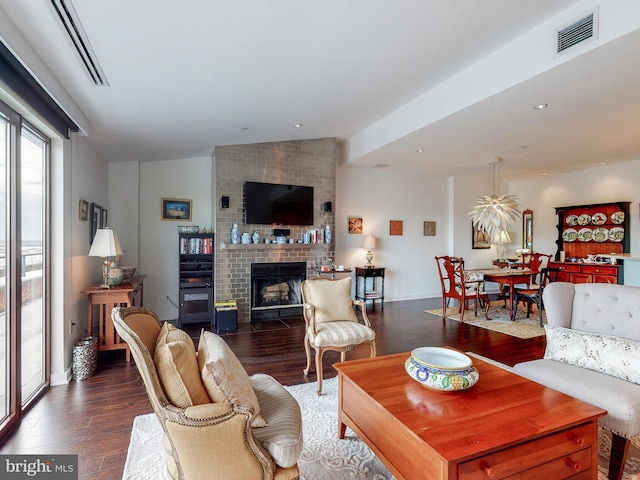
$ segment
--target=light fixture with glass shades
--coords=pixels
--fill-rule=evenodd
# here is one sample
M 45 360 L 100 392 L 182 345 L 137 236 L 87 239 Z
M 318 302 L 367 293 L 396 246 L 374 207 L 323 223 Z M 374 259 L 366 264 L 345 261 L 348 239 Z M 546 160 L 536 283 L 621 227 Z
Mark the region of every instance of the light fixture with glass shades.
M 361 247 L 367 250 L 365 257 L 367 261 L 364 267 L 367 268 L 373 268 L 374 266 L 372 262 L 373 257 L 372 250 L 375 250 L 376 246 L 376 238 L 369 234 L 364 237 L 362 243 Z
M 516 200 L 517 196 L 501 193 L 496 195 L 496 169 L 502 159 L 498 159 L 492 164 L 493 174 L 493 193 L 477 198 L 477 203 L 470 211 L 469 216 L 473 224 L 478 231 L 486 231 L 490 238 L 494 238 L 501 232 L 510 230 L 514 223 L 519 219 L 520 213 L 520 207 Z
M 498 261 L 505 261 L 505 249 L 504 245 L 511 243 L 511 239 L 509 233 L 503 230 L 499 232 L 499 233 L 492 241 L 492 243 L 497 244 L 497 251 Z
M 113 257 L 122 255 L 122 251 L 117 234 L 114 230 L 107 228 L 97 230 L 88 255 L 101 257 L 105 258 L 102 264 L 102 271 L 103 283 L 99 287 L 108 289 L 112 287 L 109 283 L 110 267 L 109 257 Z

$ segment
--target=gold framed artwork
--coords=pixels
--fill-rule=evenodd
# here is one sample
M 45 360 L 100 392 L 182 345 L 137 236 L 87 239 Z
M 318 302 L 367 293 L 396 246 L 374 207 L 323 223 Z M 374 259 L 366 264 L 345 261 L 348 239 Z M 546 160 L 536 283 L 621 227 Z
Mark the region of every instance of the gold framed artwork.
M 390 235 L 403 235 L 403 221 L 401 220 L 390 220 L 390 229 L 389 231 Z
M 163 198 L 161 201 L 162 208 L 161 213 L 161 219 L 165 220 L 192 221 L 192 201 L 184 199 L 177 199 Z
M 363 221 L 362 217 L 348 217 L 348 233 L 351 234 L 362 234 L 363 232 Z
M 88 219 L 89 209 L 89 205 L 88 201 L 84 200 L 80 200 L 79 203 L 79 219 L 83 221 L 87 221 Z
M 423 229 L 424 227 L 423 234 L 425 236 L 435 236 L 436 234 L 436 222 L 434 221 L 424 221 L 424 224 Z

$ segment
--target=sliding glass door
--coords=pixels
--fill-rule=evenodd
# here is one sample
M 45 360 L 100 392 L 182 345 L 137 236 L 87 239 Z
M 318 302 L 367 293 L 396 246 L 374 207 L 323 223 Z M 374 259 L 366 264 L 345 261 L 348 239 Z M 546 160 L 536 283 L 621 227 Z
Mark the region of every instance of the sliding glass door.
M 47 385 L 48 381 L 48 272 L 48 192 L 48 169 L 50 149 L 50 141 L 26 122 L 12 109 L 0 101 L 0 333 L 0 438 L 18 421 L 22 413 Z

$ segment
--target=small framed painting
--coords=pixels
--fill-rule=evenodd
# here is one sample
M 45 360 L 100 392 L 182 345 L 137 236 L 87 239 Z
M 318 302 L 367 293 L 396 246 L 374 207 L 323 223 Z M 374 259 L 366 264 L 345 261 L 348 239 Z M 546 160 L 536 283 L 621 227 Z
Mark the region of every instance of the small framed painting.
M 348 233 L 351 234 L 362 234 L 363 232 L 363 221 L 362 217 L 349 217 L 348 220 Z
M 89 207 L 89 203 L 85 200 L 80 200 L 79 207 L 79 219 L 83 221 L 87 221 L 88 219 Z
M 472 249 L 489 249 L 491 245 L 490 243 L 490 239 L 489 235 L 486 231 L 482 230 L 483 231 L 478 230 L 475 225 L 474 226 L 472 222 Z
M 403 235 L 403 221 L 401 220 L 390 220 L 390 235 Z
M 423 235 L 426 236 L 435 236 L 436 234 L 436 222 L 434 221 L 424 221 L 424 231 Z
M 192 201 L 183 199 L 175 199 L 163 198 L 162 201 L 161 220 L 192 221 Z

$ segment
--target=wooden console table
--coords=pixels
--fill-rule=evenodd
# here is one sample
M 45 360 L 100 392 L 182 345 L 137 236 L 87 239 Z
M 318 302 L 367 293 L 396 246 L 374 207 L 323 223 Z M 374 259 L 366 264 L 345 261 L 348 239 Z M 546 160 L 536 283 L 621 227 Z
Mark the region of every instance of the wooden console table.
M 130 351 L 128 346 L 120 337 L 115 330 L 111 316 L 112 308 L 120 306 L 143 306 L 143 282 L 147 275 L 138 275 L 119 285 L 108 289 L 95 286 L 86 288 L 81 292 L 88 295 L 87 334 L 93 335 L 93 327 L 94 307 L 98 307 L 98 351 L 123 349 L 126 353 L 126 361 L 130 362 Z

